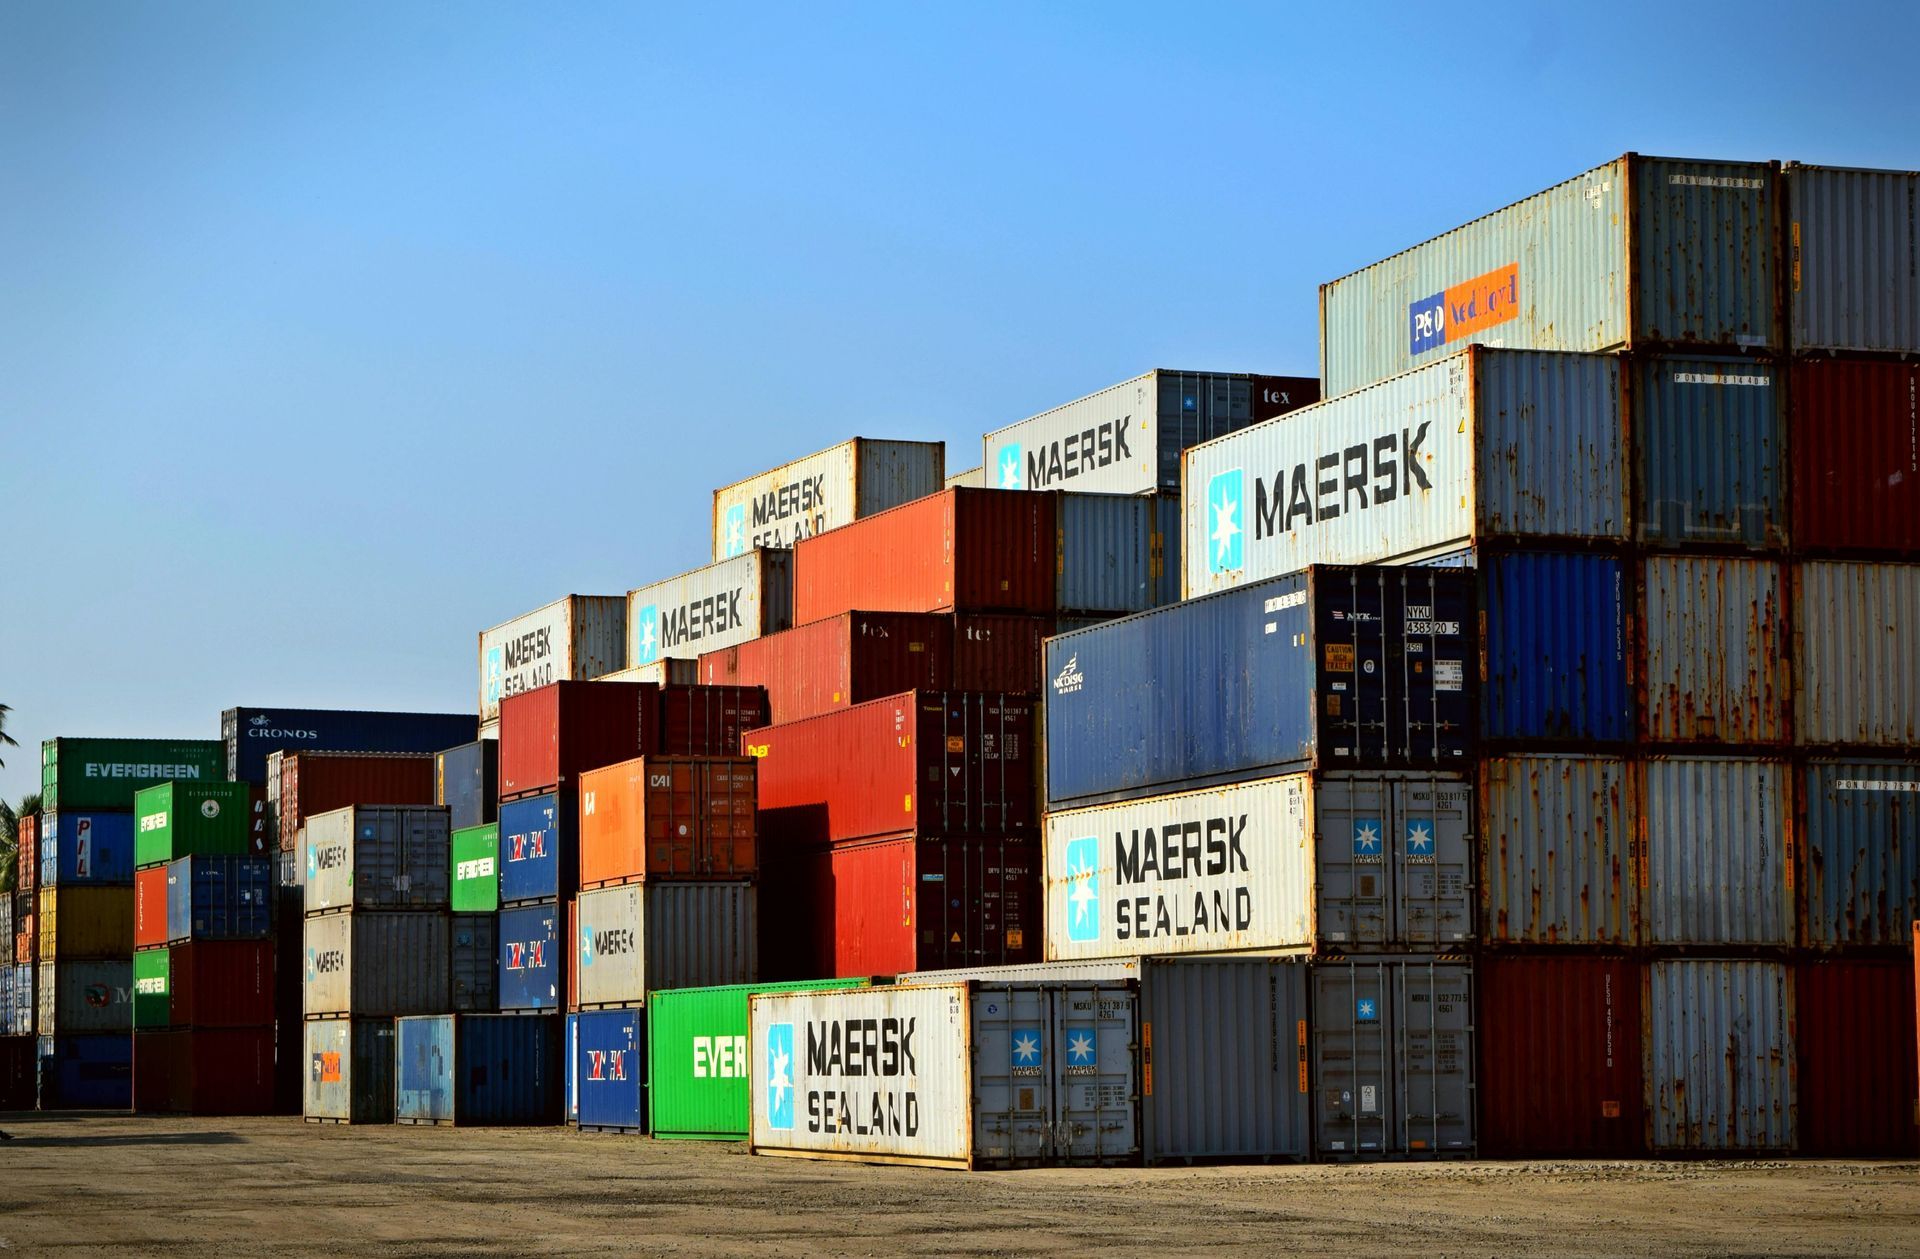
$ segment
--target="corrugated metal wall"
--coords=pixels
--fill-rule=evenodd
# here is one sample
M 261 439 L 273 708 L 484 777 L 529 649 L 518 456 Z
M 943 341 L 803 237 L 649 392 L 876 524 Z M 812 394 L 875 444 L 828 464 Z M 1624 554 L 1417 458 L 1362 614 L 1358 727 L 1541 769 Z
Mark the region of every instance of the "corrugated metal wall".
M 1789 287 L 1793 346 L 1797 350 L 1848 350 L 1920 353 L 1920 242 L 1916 242 L 1916 203 L 1920 201 L 1920 174 L 1790 165 L 1785 170 L 1788 215 Z
M 1811 947 L 1826 949 L 1865 946 L 1907 948 L 1913 924 L 1920 915 L 1920 763 L 1908 761 L 1814 761 L 1805 767 L 1802 800 L 1806 854 L 1804 942 Z
M 1820 1157 L 1912 1157 L 1920 1153 L 1920 1128 L 1914 1124 L 1916 1093 L 1916 1043 L 1914 961 L 1908 958 L 1828 959 L 1801 965 L 1795 973 L 1800 1152 Z
M 1588 742 L 1620 742 L 1632 737 L 1632 718 L 1626 656 L 1628 631 L 1624 560 L 1603 554 L 1529 553 L 1482 557 L 1482 645 L 1483 735 L 1488 739 L 1550 739 Z
M 1668 960 L 1650 965 L 1645 1008 L 1648 1027 L 1648 1094 L 1652 1147 L 1657 1151 L 1791 1150 L 1795 1147 L 1797 1120 L 1796 1062 L 1792 1027 L 1794 1000 L 1792 975 L 1785 964 L 1766 961 Z
M 1063 493 L 1057 496 L 1055 527 L 1058 541 L 1055 562 L 1057 608 L 1074 613 L 1128 613 L 1144 611 L 1179 599 L 1178 536 L 1180 513 L 1178 496 Z
M 1795 543 L 1803 549 L 1849 550 L 1864 553 L 1911 553 L 1920 549 L 1920 362 L 1803 358 L 1792 367 L 1791 451 Z
M 1763 760 L 1660 757 L 1644 762 L 1640 791 L 1645 869 L 1643 885 L 1645 942 L 1654 945 L 1785 946 L 1793 944 L 1793 881 L 1790 854 L 1789 769 L 1784 763 Z
M 1902 747 L 1920 744 L 1920 564 L 1810 561 L 1799 566 L 1796 582 L 1795 654 L 1797 735 L 1801 744 Z
M 1593 756 L 1486 757 L 1481 766 L 1482 903 L 1484 928 L 1489 942 L 1564 945 L 1598 944 L 1631 945 L 1639 942 L 1639 887 L 1634 851 L 1637 813 L 1632 773 L 1623 758 Z
M 1633 368 L 1632 417 L 1640 471 L 1639 537 L 1656 544 L 1731 543 L 1754 547 L 1783 545 L 1788 537 L 1784 490 L 1784 395 L 1775 366 L 1745 359 L 1642 358 Z
M 1643 985 L 1642 965 L 1623 957 L 1560 954 L 1485 958 L 1478 966 L 1481 1004 L 1478 1025 L 1482 1069 L 1479 1076 L 1481 1152 L 1490 1157 L 1633 1157 L 1645 1149 Z
M 1632 315 L 1634 344 L 1649 342 L 1749 348 L 1776 348 L 1782 339 L 1775 322 L 1777 265 L 1778 175 L 1775 167 L 1764 163 L 1698 161 L 1662 158 L 1636 158 L 1630 165 L 1632 215 L 1633 289 L 1627 296 Z
M 1472 353 L 1474 397 L 1480 426 L 1475 451 L 1476 537 L 1519 536 L 1625 540 L 1627 536 L 1627 437 L 1623 411 L 1623 375 L 1619 359 L 1610 356 L 1475 349 Z
M 1654 555 L 1643 560 L 1640 617 L 1644 655 L 1640 726 L 1643 737 L 1656 742 L 1679 742 L 1783 744 L 1790 742 L 1788 645 L 1782 566 L 1774 561 L 1711 555 Z

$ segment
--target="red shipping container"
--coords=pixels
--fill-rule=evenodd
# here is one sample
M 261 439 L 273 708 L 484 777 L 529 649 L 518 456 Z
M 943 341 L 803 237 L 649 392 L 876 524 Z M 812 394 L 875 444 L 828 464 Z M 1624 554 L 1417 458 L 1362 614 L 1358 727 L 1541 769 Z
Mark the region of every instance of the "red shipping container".
M 136 871 L 134 887 L 134 944 L 137 949 L 168 944 L 168 867 L 163 865 Z
M 649 879 L 720 880 L 751 878 L 757 873 L 756 838 L 757 807 L 755 761 L 744 757 L 647 757 L 589 771 L 581 777 L 579 813 L 579 882 L 582 889 Z
M 1801 549 L 1908 553 L 1920 547 L 1920 413 L 1920 363 L 1839 358 L 1797 358 L 1791 368 L 1792 413 L 1789 449 L 1792 453 L 1793 541 Z
M 133 1108 L 135 1112 L 204 1115 L 261 1115 L 273 1113 L 274 1089 L 274 1049 L 272 1028 L 146 1031 L 133 1034 Z
M 37 1106 L 38 1057 L 37 1040 L 33 1036 L 0 1035 L 0 1110 L 31 1110 Z
M 759 685 L 668 685 L 660 688 L 658 738 L 642 754 L 691 756 L 738 756 L 742 736 L 748 731 L 769 724 L 766 693 Z
M 433 754 L 365 753 L 337 753 L 306 751 L 283 755 L 278 823 L 280 851 L 295 851 L 300 829 L 311 816 L 354 805 L 430 805 L 434 803 L 435 761 Z
M 1859 1158 L 1909 1158 L 1920 1154 L 1920 1129 L 1915 1128 L 1920 1082 L 1916 1075 L 1916 1026 L 1914 962 L 1911 958 L 1834 958 L 1802 963 L 1796 976 L 1799 1152 L 1818 1157 Z
M 651 683 L 561 681 L 504 698 L 501 703 L 498 779 L 502 801 L 576 785 L 581 773 L 660 750 L 653 746 L 659 722 L 659 688 Z
M 954 618 L 942 614 L 854 611 L 766 636 L 701 656 L 698 673 L 703 683 L 749 685 L 766 689 L 770 723 L 782 724 L 911 690 L 992 689 L 955 687 L 953 680 Z
M 1482 1060 L 1479 1074 L 1480 1152 L 1490 1157 L 1633 1157 L 1644 1153 L 1646 1119 L 1643 1083 L 1642 965 L 1625 958 L 1587 955 L 1537 954 L 1482 957 L 1479 965 L 1480 1011 L 1475 1025 Z
M 200 1028 L 259 1027 L 271 1025 L 275 1016 L 275 963 L 272 941 L 199 941 L 172 947 L 169 963 L 171 1021 L 174 1025 Z
M 794 621 L 803 625 L 854 610 L 1053 612 L 1055 604 L 1056 556 L 1056 509 L 1054 495 L 955 487 L 799 541 L 795 547 Z
M 777 844 L 820 845 L 887 836 L 1024 836 L 1035 831 L 1033 702 L 1024 698 L 961 692 L 911 692 L 812 718 L 749 732 L 744 750 L 757 760 L 761 850 Z
M 14 935 L 14 959 L 16 964 L 25 965 L 34 963 L 37 938 L 36 915 L 30 914 L 22 917 L 22 929 Z
M 1003 614 L 963 614 L 955 618 L 951 689 L 1026 695 L 1042 694 L 1043 640 L 1055 632 L 1053 618 Z
M 579 947 L 577 911 L 577 898 L 569 898 L 566 903 L 565 927 L 566 935 L 561 943 L 563 950 L 573 950 Z M 567 1010 L 576 1013 L 579 1009 L 577 973 L 580 967 L 571 965 L 565 967 L 567 974 Z
M 16 887 L 19 892 L 30 892 L 34 890 L 39 851 L 38 834 L 38 814 L 28 814 L 17 819 Z

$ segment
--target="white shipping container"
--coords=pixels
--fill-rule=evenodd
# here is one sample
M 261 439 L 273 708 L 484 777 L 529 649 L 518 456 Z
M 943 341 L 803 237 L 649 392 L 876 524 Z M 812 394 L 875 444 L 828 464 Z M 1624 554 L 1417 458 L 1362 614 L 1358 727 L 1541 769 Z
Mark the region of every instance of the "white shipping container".
M 760 548 L 628 593 L 628 666 L 647 667 L 667 657 L 694 660 L 703 652 L 722 649 L 792 627 L 792 551 Z
M 355 906 L 378 909 L 447 909 L 451 893 L 451 834 L 448 807 L 431 805 L 401 806 L 370 804 L 337 809 L 310 817 L 298 832 L 304 870 L 303 910 L 309 914 Z
M 1137 993 L 1133 984 L 1089 983 L 970 983 L 752 995 L 750 999 L 751 1089 L 750 1148 L 754 1153 L 970 1168 L 1130 1162 L 1140 1155 L 1135 1099 L 1140 1087 Z
M 623 669 L 595 678 L 594 681 L 637 683 L 649 683 L 660 686 L 698 684 L 698 660 L 668 657 L 656 660 L 651 664 Z
M 855 439 L 714 491 L 713 508 L 713 560 L 729 559 L 757 547 L 790 548 L 799 540 L 942 490 L 945 482 L 945 443 Z
M 559 681 L 589 680 L 626 667 L 627 600 L 624 595 L 584 595 L 572 594 L 479 634 L 479 717 L 483 727 L 498 720 L 500 699 Z
M 631 883 L 582 892 L 576 900 L 575 977 L 577 1004 L 583 1008 L 641 1004 L 656 989 L 716 986 L 749 982 L 757 977 L 756 888 L 745 882 L 691 883 Z

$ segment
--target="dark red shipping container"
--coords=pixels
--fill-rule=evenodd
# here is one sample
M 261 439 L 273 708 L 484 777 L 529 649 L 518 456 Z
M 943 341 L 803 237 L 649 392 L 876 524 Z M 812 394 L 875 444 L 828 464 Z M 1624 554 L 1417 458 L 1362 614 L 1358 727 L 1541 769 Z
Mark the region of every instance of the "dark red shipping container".
M 163 865 L 136 871 L 134 882 L 134 944 L 137 949 L 168 944 L 168 867 Z
M 198 941 L 173 947 L 170 958 L 171 1019 L 175 1025 L 201 1028 L 260 1027 L 271 1025 L 275 1016 L 275 963 L 273 942 L 267 940 L 246 941 Z
M 659 688 L 659 734 L 648 754 L 687 756 L 738 756 L 741 738 L 748 731 L 769 724 L 767 694 L 759 685 L 670 685 Z
M 1483 957 L 1479 964 L 1480 1011 L 1475 1025 L 1479 1047 L 1480 1152 L 1489 1157 L 1632 1157 L 1644 1152 L 1646 1119 L 1643 1084 L 1642 965 L 1622 957 L 1538 954 Z
M 430 754 L 366 753 L 338 753 L 303 751 L 282 756 L 278 822 L 280 851 L 291 852 L 296 849 L 299 830 L 311 816 L 354 805 L 399 805 L 434 804 L 436 759 Z
M 261 1115 L 274 1113 L 274 1047 L 271 1027 L 235 1029 L 143 1031 L 133 1034 L 133 1110 L 138 1113 L 165 1113 L 203 1115 Z
M 703 683 L 757 686 L 766 690 L 770 723 L 783 724 L 911 690 L 988 689 L 953 686 L 954 618 L 942 614 L 856 611 L 782 631 L 701 656 L 698 675 Z
M 1800 1153 L 1821 1157 L 1912 1157 L 1920 1154 L 1920 1129 L 1916 1129 L 1917 1109 L 1915 986 L 1913 958 L 1837 958 L 1801 963 L 1796 978 Z
M 659 719 L 659 687 L 650 683 L 562 681 L 504 698 L 501 703 L 498 776 L 502 801 L 552 790 L 561 785 L 576 787 L 579 773 L 649 754 Z
M 816 717 L 749 732 L 742 750 L 758 760 L 758 795 L 763 865 L 769 849 L 782 845 L 821 845 L 888 836 L 1026 836 L 1036 829 L 1033 702 L 1024 698 L 961 692 L 910 692 Z
M 17 819 L 17 834 L 16 889 L 21 892 L 30 892 L 34 890 L 39 850 L 38 835 L 38 814 L 30 814 Z
M 1057 544 L 1054 495 L 956 487 L 801 540 L 795 547 L 794 623 L 805 624 L 861 609 L 909 611 L 1006 611 L 1045 614 L 1054 611 Z
M 956 617 L 953 632 L 953 670 L 950 689 L 1024 695 L 1041 694 L 1044 640 L 1055 632 L 1054 618 L 1011 614 L 963 614 Z
M 0 1110 L 31 1110 L 37 1106 L 37 1081 L 38 1075 L 37 1038 L 30 1036 L 2 1036 L 0 1040 Z
M 1803 358 L 1792 364 L 1791 477 L 1794 508 L 1792 539 L 1802 549 L 1820 551 L 1908 552 L 1920 547 L 1920 363 L 1838 358 Z

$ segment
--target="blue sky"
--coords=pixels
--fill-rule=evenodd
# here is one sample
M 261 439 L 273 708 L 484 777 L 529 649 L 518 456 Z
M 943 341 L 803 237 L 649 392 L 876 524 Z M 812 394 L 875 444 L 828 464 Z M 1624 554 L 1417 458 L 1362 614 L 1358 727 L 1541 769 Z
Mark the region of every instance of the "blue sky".
M 1157 365 L 1312 374 L 1317 284 L 1625 151 L 1920 166 L 1909 54 L 1920 26 L 1912 6 L 1404 6 L 436 5 L 9 4 L 0 15 L 0 536 L 9 574 L 0 619 L 0 700 L 15 706 L 0 797 L 37 783 L 37 742 L 56 733 L 214 737 L 219 710 L 238 703 L 463 710 L 473 705 L 476 631 L 566 592 L 614 592 L 697 565 L 706 551 L 711 488 L 855 434 L 947 440 L 951 467 L 978 464 L 980 433 Z

